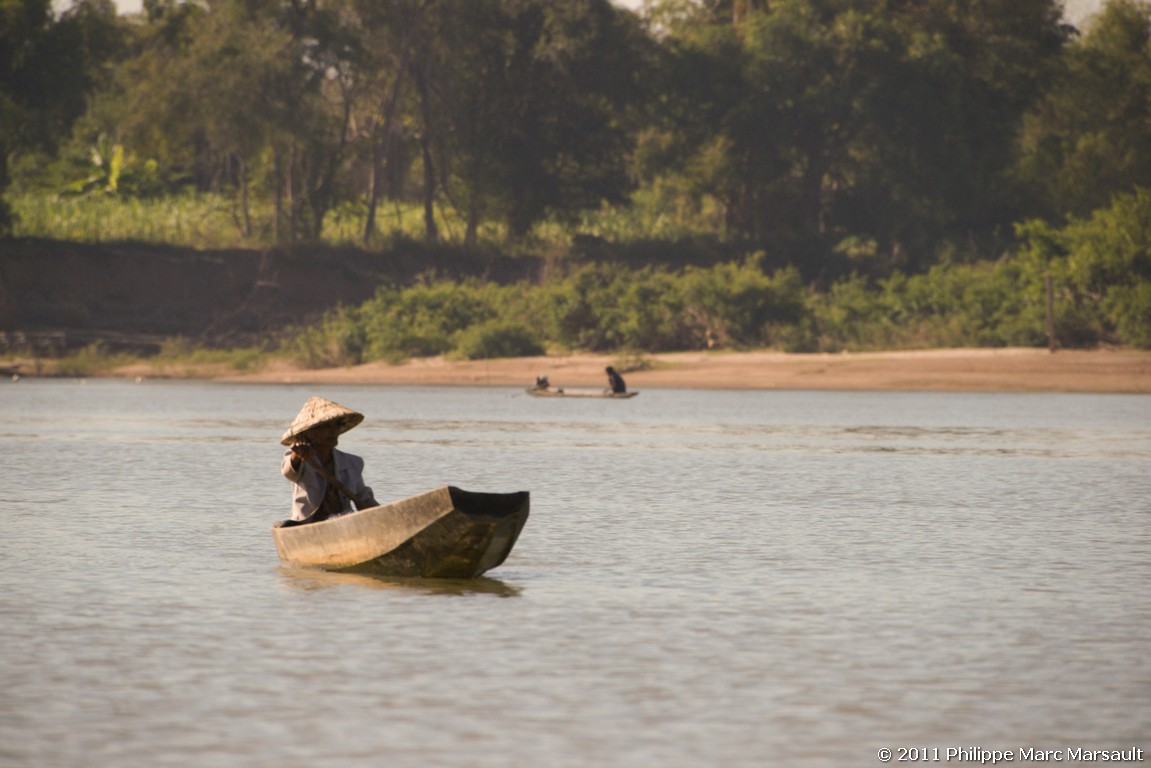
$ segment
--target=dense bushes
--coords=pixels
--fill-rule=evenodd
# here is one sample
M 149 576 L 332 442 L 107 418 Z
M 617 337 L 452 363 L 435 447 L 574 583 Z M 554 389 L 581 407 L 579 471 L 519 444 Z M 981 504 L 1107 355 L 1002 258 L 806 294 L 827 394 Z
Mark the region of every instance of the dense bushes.
M 820 349 L 831 351 L 843 349 L 984 346 L 1033 346 L 1045 343 L 1045 317 L 1042 279 L 1036 287 L 1021 278 L 1016 262 L 1012 261 L 934 267 L 928 274 L 906 277 L 899 272 L 873 286 L 857 276 L 837 283 L 827 293 L 813 298 Z
M 630 269 L 618 264 L 587 264 L 571 267 L 541 285 L 512 285 L 427 278 L 412 287 L 386 287 L 361 307 L 340 309 L 294 338 L 289 348 L 304 365 L 336 365 L 442 354 L 471 359 L 539 354 L 548 349 L 608 352 L 770 347 L 790 351 L 824 351 L 973 346 L 1040 346 L 1047 343 L 1046 278 L 1050 275 L 1054 286 L 1053 323 L 1058 344 L 1075 348 L 1109 342 L 1151 349 L 1151 191 L 1118 197 L 1112 207 L 1057 230 L 1037 221 L 1018 228 L 1024 248 L 999 260 L 941 264 L 912 277 L 898 272 L 878 281 L 854 275 L 821 290 L 804 283 L 794 267 L 765 274 L 760 257 L 708 267 Z
M 1054 291 L 1052 323 L 1057 344 L 1068 347 L 1091 347 L 1105 342 L 1151 349 L 1151 191 L 1144 189 L 1116 197 L 1111 207 L 1096 212 L 1088 219 L 1074 220 L 1060 230 L 1038 221 L 1020 225 L 1017 233 L 1024 245 L 1019 252 L 996 261 L 937 265 L 925 274 L 908 277 L 898 273 L 873 285 L 857 277 L 836 283 L 826 293 L 810 295 L 808 303 L 818 335 L 816 346 L 821 349 L 896 348 L 963 346 L 1037 346 L 1047 343 L 1046 280 L 1050 275 Z
M 1099 326 L 1105 336 L 1112 333 L 1126 343 L 1146 348 L 1151 347 L 1151 189 L 1141 188 L 1130 194 L 1117 196 L 1111 207 L 1097 211 L 1089 219 L 1075 222 L 1060 233 L 1066 257 L 1067 286 L 1074 305 L 1090 313 L 1090 320 Z
M 317 326 L 303 330 L 288 345 L 298 362 L 312 366 L 353 364 L 369 360 L 397 361 L 410 357 L 442 354 L 470 359 L 543 354 L 549 348 L 611 352 L 626 350 L 660 351 L 718 346 L 741 347 L 768 346 L 788 337 L 784 330 L 804 322 L 807 292 L 793 268 L 767 277 L 753 260 L 741 265 L 731 264 L 674 272 L 660 268 L 629 269 L 615 264 L 580 266 L 540 287 L 526 284 L 503 286 L 471 280 L 459 282 L 428 278 L 409 288 L 382 288 L 373 299 L 356 308 L 340 308 Z
M 678 271 L 652 268 L 629 270 L 617 265 L 585 266 L 545 285 L 500 286 L 469 281 L 429 280 L 406 289 L 382 288 L 374 299 L 357 308 L 343 308 L 297 336 L 290 347 L 299 362 L 312 366 L 353 364 L 369 360 L 399 361 L 414 356 L 444 355 L 472 359 L 542 354 L 546 349 L 609 352 L 771 347 L 788 351 L 823 351 L 960 346 L 1045 345 L 1044 278 L 1019 257 L 998 262 L 938 267 L 923 275 L 908 277 L 898 273 L 875 284 L 859 276 L 839 281 L 823 293 L 803 284 L 794 268 L 765 275 L 754 261 Z M 1077 345 L 1108 336 L 1100 326 L 1093 335 L 1082 332 L 1080 312 L 1061 303 L 1060 328 L 1065 345 Z

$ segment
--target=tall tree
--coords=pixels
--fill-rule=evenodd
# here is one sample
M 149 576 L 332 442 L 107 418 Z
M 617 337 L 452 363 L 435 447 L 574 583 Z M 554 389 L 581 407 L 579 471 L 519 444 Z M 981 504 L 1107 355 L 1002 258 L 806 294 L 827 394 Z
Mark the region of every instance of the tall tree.
M 1037 197 L 1038 212 L 1052 219 L 1070 216 L 1083 217 L 1110 204 L 1113 196 L 1151 183 L 1151 4 L 1143 0 L 1110 0 L 1082 38 L 1068 48 L 1064 67 L 1025 123 L 1018 177 Z
M 364 67 L 370 93 L 364 101 L 361 131 L 368 143 L 368 212 L 365 223 L 364 240 L 370 244 L 377 231 L 376 217 L 377 207 L 386 194 L 398 194 L 408 167 L 410 138 L 405 130 L 404 100 L 404 94 L 411 91 L 413 60 L 417 58 L 419 49 L 427 47 L 427 10 L 432 0 L 363 0 L 354 4 L 360 20 L 365 58 Z M 434 220 L 430 239 L 434 239 Z
M 9 185 L 8 163 L 16 153 L 27 151 L 53 152 L 68 136 L 73 124 L 85 111 L 87 98 L 102 81 L 104 66 L 123 54 L 126 37 L 124 26 L 119 23 L 111 0 L 81 0 L 57 18 L 53 15 L 50 0 L 0 0 L 0 195 Z M 7 231 L 12 222 L 6 202 L 0 196 L 0 234 Z
M 924 263 L 932 258 L 931 245 L 945 239 L 989 238 L 1013 217 L 1012 201 L 1004 182 L 1020 117 L 1036 97 L 1042 78 L 1066 39 L 1056 0 L 989 0 L 977 3 L 942 0 L 775 0 L 762 8 L 746 7 L 735 27 L 721 7 L 704 5 L 693 25 L 672 29 L 673 38 L 687 28 L 688 51 L 703 51 L 714 61 L 737 65 L 740 81 L 715 124 L 722 141 L 706 138 L 699 151 L 721 151 L 725 186 L 722 193 L 734 231 L 755 239 L 815 244 L 824 254 L 848 234 L 871 239 L 886 261 Z M 700 33 L 698 26 L 732 28 L 734 33 Z
M 325 216 L 341 193 L 356 98 L 362 97 L 361 51 L 358 38 L 343 22 L 345 7 L 335 1 L 322 7 L 313 3 L 280 3 L 275 0 L 211 0 L 201 5 L 153 6 L 153 29 L 139 55 L 119 70 L 119 88 L 98 110 L 105 130 L 112 129 L 135 149 L 161 159 L 169 166 L 189 168 L 201 189 L 233 190 L 245 201 L 251 181 L 264 186 L 275 200 L 277 236 L 284 240 L 319 239 Z
M 629 185 L 626 162 L 631 142 L 626 123 L 630 107 L 639 101 L 637 78 L 642 31 L 631 15 L 619 12 L 606 0 L 573 0 L 561 4 L 542 0 L 446 0 L 440 5 L 438 47 L 421 71 L 427 81 L 420 91 L 430 103 L 424 130 L 437 142 L 449 195 L 461 203 L 474 224 L 482 215 L 503 218 L 513 239 L 525 235 L 535 223 L 550 214 L 565 215 L 607 202 L 622 202 Z

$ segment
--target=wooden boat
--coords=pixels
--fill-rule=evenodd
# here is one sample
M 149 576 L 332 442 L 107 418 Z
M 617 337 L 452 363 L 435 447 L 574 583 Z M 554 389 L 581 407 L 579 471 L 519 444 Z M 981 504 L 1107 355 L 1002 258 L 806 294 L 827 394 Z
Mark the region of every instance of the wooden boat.
M 571 397 L 594 398 L 625 399 L 633 397 L 640 393 L 634 391 L 616 393 L 606 389 L 569 389 L 553 387 L 542 388 L 536 387 L 530 387 L 525 390 L 530 395 L 538 397 Z
M 328 570 L 397 577 L 474 578 L 503 563 L 512 549 L 529 515 L 529 493 L 477 493 L 448 486 L 387 504 L 308 524 L 279 524 L 271 530 L 279 556 L 286 564 Z

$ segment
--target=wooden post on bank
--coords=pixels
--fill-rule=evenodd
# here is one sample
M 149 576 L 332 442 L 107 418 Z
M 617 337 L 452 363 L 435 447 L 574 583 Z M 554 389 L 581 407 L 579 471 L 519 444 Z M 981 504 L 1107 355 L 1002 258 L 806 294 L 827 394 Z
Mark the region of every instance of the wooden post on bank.
M 1049 271 L 1045 276 L 1046 310 L 1046 328 L 1049 350 L 1053 354 L 1056 350 L 1055 326 L 1054 321 L 1054 304 L 1053 281 Z

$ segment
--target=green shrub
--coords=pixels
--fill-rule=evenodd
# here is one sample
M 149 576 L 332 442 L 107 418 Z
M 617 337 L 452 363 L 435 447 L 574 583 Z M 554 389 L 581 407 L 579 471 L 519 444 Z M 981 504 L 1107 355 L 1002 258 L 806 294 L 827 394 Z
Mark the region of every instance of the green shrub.
M 1110 207 L 1096 211 L 1090 218 L 1074 220 L 1059 231 L 1042 222 L 1029 222 L 1018 227 L 1017 232 L 1026 245 L 1022 255 L 1035 272 L 1044 271 L 1051 273 L 1056 286 L 1056 330 L 1059 343 L 1066 346 L 1088 346 L 1107 341 L 1151 349 L 1151 189 L 1139 188 L 1131 193 L 1116 196 Z
M 1119 337 L 1123 342 L 1142 349 L 1151 349 L 1151 280 L 1132 285 L 1115 287 L 1108 294 L 1107 307 Z
M 1106 340 L 1151 348 L 1151 193 L 1140 192 L 1118 200 L 1112 208 L 1059 230 L 1034 222 L 1018 227 L 1023 249 L 996 261 L 939 264 L 922 274 L 893 273 L 877 281 L 854 273 L 820 292 L 805 284 L 794 267 L 765 274 L 762 253 L 748 260 L 678 270 L 649 266 L 632 269 L 617 263 L 560 264 L 546 284 L 503 286 L 471 280 L 456 282 L 428 277 L 408 288 L 386 288 L 356 310 L 342 310 L 296 336 L 292 346 L 308 364 L 345 364 L 366 359 L 396 360 L 449 353 L 470 359 L 540 354 L 547 347 L 611 353 L 671 351 L 720 347 L 821 351 L 976 346 L 1041 346 L 1047 342 L 1046 280 L 1049 275 L 1055 289 L 1054 324 L 1059 344 L 1090 347 Z
M 758 347 L 772 345 L 773 338 L 792 337 L 783 328 L 801 323 L 807 314 L 806 299 L 807 294 L 797 269 L 790 267 L 766 276 L 761 267 L 762 253 L 740 264 L 728 263 L 705 269 L 689 268 L 684 277 L 686 302 L 696 323 L 695 335 L 704 340 L 706 346 Z
M 380 289 L 375 297 L 360 307 L 366 354 L 369 359 L 394 360 L 443 354 L 455 348 L 455 334 L 473 325 L 492 319 L 496 314 L 491 290 L 475 281 L 454 282 L 428 278 L 406 289 L 388 288 Z
M 495 358 L 536 356 L 545 354 L 546 349 L 532 329 L 521 323 L 507 320 L 494 320 L 468 327 L 458 334 L 453 354 L 458 357 L 470 360 Z

